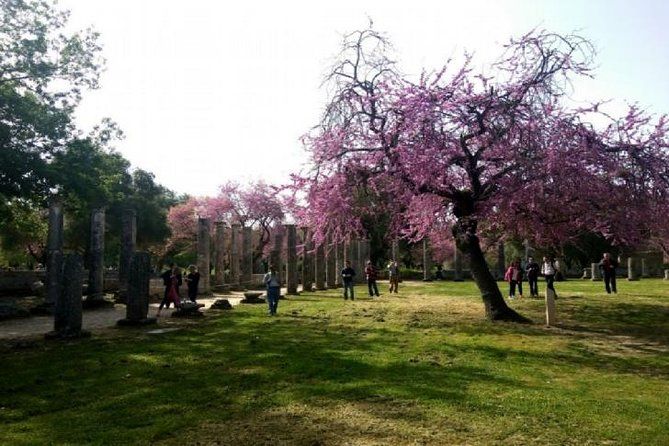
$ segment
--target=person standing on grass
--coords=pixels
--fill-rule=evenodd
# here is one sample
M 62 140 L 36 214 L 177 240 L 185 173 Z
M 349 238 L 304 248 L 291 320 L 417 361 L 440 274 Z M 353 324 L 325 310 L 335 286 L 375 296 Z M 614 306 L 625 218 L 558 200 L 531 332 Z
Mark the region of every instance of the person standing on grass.
M 196 298 L 197 298 L 199 282 L 200 278 L 200 274 L 197 269 L 194 265 L 190 265 L 188 269 L 189 271 L 185 279 L 187 283 L 188 291 L 188 296 L 192 303 L 196 303 Z
M 345 263 L 345 268 L 341 272 L 342 282 L 343 286 L 344 298 L 346 301 L 349 297 L 348 293 L 350 290 L 350 299 L 354 301 L 354 279 L 356 274 L 354 269 L 351 266 L 351 262 L 347 260 Z
M 380 297 L 377 284 L 377 272 L 371 261 L 368 260 L 366 264 L 365 273 L 368 286 L 368 289 L 370 297 L 375 297 L 373 296 Z
M 169 309 L 170 303 L 174 303 L 176 309 L 181 307 L 181 302 L 179 294 L 179 287 L 182 283 L 182 277 L 180 269 L 172 262 L 170 265 L 170 270 L 164 272 L 161 276 L 163 279 L 165 287 L 166 287 L 164 295 L 157 312 L 156 317 L 159 317 L 164 305 Z
M 399 274 L 399 269 L 397 261 L 392 260 L 388 265 L 389 281 L 389 293 L 398 292 Z
M 554 282 L 556 270 L 552 257 L 543 257 L 543 260 L 541 268 L 541 273 L 544 277 L 546 281 L 547 288 L 553 291 L 557 298 L 554 287 Z
M 528 257 L 528 261 L 526 265 L 526 269 L 528 284 L 530 289 L 530 293 L 531 297 L 538 297 L 538 277 L 540 273 L 540 267 L 538 263 L 534 261 L 533 257 Z
M 509 299 L 515 299 L 515 290 L 518 286 L 519 297 L 522 298 L 522 285 L 523 271 L 520 265 L 520 260 L 516 258 L 508 268 L 505 274 L 505 280 L 509 282 L 510 287 L 509 294 Z
M 610 253 L 603 253 L 603 259 L 599 262 L 599 268 L 602 274 L 604 280 L 606 292 L 609 294 L 612 292 L 617 294 L 616 279 L 616 268 L 618 267 L 618 263 L 615 259 L 611 258 Z
M 274 266 L 270 264 L 268 273 L 266 273 L 263 279 L 263 283 L 265 284 L 267 291 L 267 300 L 269 308 L 268 312 L 270 316 L 276 315 L 277 311 L 280 294 L 281 283 Z

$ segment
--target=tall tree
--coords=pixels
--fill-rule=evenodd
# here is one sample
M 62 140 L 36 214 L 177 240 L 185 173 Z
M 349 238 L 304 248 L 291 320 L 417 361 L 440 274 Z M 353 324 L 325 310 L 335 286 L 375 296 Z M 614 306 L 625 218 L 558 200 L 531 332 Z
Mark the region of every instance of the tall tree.
M 296 178 L 296 187 L 305 193 L 307 205 L 302 217 L 317 229 L 316 237 L 342 236 L 342 227 L 358 229 L 362 215 L 352 199 L 352 188 L 363 187 L 394 196 L 382 212 L 392 213 L 399 229 L 408 222 L 415 239 L 425 236 L 434 226 L 437 216 L 450 224 L 457 247 L 468 256 L 471 271 L 482 296 L 488 319 L 522 321 L 527 320 L 507 306 L 484 259 L 481 236 L 505 234 L 518 235 L 537 244 L 563 242 L 582 230 L 591 230 L 609 238 L 634 244 L 643 238 L 650 223 L 659 220 L 653 203 L 667 201 L 669 165 L 666 117 L 653 121 L 641 110 L 633 106 L 627 115 L 600 127 L 590 123 L 600 104 L 583 107 L 572 107 L 564 94 L 573 77 L 591 76 L 593 49 L 588 41 L 576 35 L 559 35 L 539 30 L 509 41 L 498 61 L 479 74 L 472 67 L 470 56 L 459 67 L 450 61 L 434 74 L 424 73 L 416 83 L 401 77 L 394 62 L 388 57 L 386 37 L 370 29 L 347 35 L 342 52 L 329 77 L 332 95 L 320 125 L 305 140 L 312 157 L 313 169 Z

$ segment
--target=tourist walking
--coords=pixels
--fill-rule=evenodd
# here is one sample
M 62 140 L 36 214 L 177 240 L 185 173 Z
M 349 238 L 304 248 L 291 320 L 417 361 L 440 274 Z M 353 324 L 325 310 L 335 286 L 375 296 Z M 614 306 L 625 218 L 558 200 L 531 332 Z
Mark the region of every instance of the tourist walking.
M 515 259 L 508 268 L 505 274 L 505 280 L 509 282 L 509 299 L 514 299 L 516 287 L 518 288 L 519 296 L 522 299 L 522 287 L 523 271 L 519 259 Z
M 175 308 L 181 307 L 181 304 L 179 292 L 179 288 L 182 283 L 182 277 L 180 269 L 173 263 L 170 264 L 170 269 L 166 271 L 161 275 L 165 288 L 164 296 L 159 306 L 156 317 L 159 317 L 163 307 L 169 308 L 170 304 L 174 303 Z
M 278 302 L 280 297 L 280 292 L 281 284 L 280 279 L 277 274 L 274 266 L 270 264 L 269 270 L 265 275 L 263 279 L 263 283 L 265 284 L 267 292 L 267 300 L 269 309 L 268 313 L 272 316 L 276 315 L 278 306 Z
M 368 289 L 370 297 L 375 297 L 373 296 L 380 297 L 377 284 L 377 270 L 373 265 L 371 261 L 367 261 L 365 271 L 366 278 L 368 286 Z
M 188 296 L 191 302 L 196 303 L 198 293 L 198 289 L 200 278 L 200 274 L 195 266 L 196 265 L 190 265 L 188 268 L 189 273 L 187 274 L 185 279 L 187 284 L 188 290 Z
M 388 265 L 389 283 L 389 293 L 394 293 L 392 292 L 398 293 L 399 273 L 399 269 L 397 261 L 392 260 Z
M 530 297 L 538 297 L 538 279 L 540 272 L 540 267 L 538 263 L 532 257 L 528 257 L 526 267 L 527 279 L 530 290 Z
M 342 269 L 341 274 L 343 287 L 344 297 L 346 301 L 349 297 L 349 291 L 350 293 L 350 299 L 354 301 L 354 279 L 356 274 L 354 269 L 351 266 L 351 262 L 347 260 L 345 263 L 345 268 Z
M 599 268 L 602 274 L 604 280 L 606 292 L 609 294 L 613 293 L 617 293 L 616 280 L 616 268 L 618 267 L 618 263 L 615 259 L 611 258 L 610 253 L 604 253 L 602 259 L 599 264 Z
M 553 259 L 550 257 L 543 257 L 541 269 L 541 273 L 544 277 L 546 281 L 547 288 L 553 291 L 556 297 L 558 296 L 555 292 L 554 285 L 556 270 Z

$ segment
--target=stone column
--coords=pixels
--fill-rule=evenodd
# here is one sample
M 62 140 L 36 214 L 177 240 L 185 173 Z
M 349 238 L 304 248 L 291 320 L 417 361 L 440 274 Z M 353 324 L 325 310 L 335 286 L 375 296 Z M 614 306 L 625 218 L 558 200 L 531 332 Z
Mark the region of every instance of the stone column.
M 49 312 L 53 311 L 61 291 L 61 284 L 60 280 L 62 272 L 63 258 L 63 208 L 61 202 L 53 202 L 49 208 L 49 213 L 47 245 L 46 286 L 46 292 L 45 307 Z
M 284 226 L 286 230 L 286 276 L 287 295 L 298 295 L 297 286 L 297 236 L 295 224 L 286 224 Z
M 359 269 L 357 242 L 356 240 L 349 240 L 346 245 L 346 261 L 349 261 L 351 263 L 351 267 L 355 270 L 356 274 L 356 281 L 358 281 L 359 276 L 363 273 Z
M 335 254 L 336 257 L 335 262 L 335 283 L 338 288 L 342 286 L 341 272 L 344 267 L 344 243 L 339 242 L 334 244 Z
M 285 277 L 283 271 L 282 251 L 283 247 L 283 233 L 276 233 L 274 240 L 274 245 L 270 255 L 270 261 L 275 267 L 279 278 L 282 284 L 285 282 Z
M 251 287 L 252 283 L 253 264 L 252 239 L 252 227 L 242 227 L 242 254 L 241 258 L 242 262 L 241 267 L 241 281 L 245 288 Z
M 646 258 L 641 258 L 641 276 L 642 278 L 646 278 L 650 277 Z
M 431 269 L 432 265 L 431 259 L 431 255 L 429 247 L 429 242 L 427 238 L 423 238 L 422 244 L 423 248 L 423 281 L 432 281 Z
M 314 267 L 315 265 L 315 286 L 316 290 L 322 290 L 326 289 L 325 286 L 326 271 L 325 270 L 325 248 L 323 242 L 316 247 L 315 258 Z
M 628 275 L 627 280 L 630 281 L 634 281 L 638 280 L 638 278 L 637 273 L 635 269 L 635 265 L 633 257 L 628 257 L 627 262 L 627 271 Z
M 214 243 L 215 263 L 215 286 L 223 286 L 225 282 L 225 223 L 221 221 L 217 221 L 215 224 L 215 239 Z
M 327 251 L 326 252 L 326 284 L 328 289 L 332 289 L 336 288 L 336 278 L 337 274 L 336 267 L 336 244 L 332 243 L 330 238 L 328 238 L 328 242 L 326 246 Z
M 211 294 L 210 281 L 210 220 L 207 218 L 198 218 L 197 241 L 197 265 L 200 276 L 199 286 L 198 292 L 202 294 Z
M 669 269 L 665 269 L 664 272 L 664 280 L 669 280 Z
M 46 338 L 69 338 L 86 336 L 91 334 L 82 330 L 82 311 L 83 263 L 81 257 L 77 254 L 67 254 L 64 259 L 64 264 L 60 276 L 61 289 L 55 304 L 54 315 L 54 331 L 46 334 Z
M 554 326 L 557 322 L 556 312 L 555 295 L 554 290 L 546 289 L 545 301 L 546 319 L 546 326 Z
M 126 318 L 118 321 L 116 325 L 142 325 L 151 324 L 156 322 L 156 318 L 148 318 L 149 300 L 150 268 L 150 255 L 146 252 L 136 252 L 132 255 L 128 271 L 128 283 L 126 313 Z
M 127 302 L 128 274 L 132 257 L 135 250 L 136 244 L 137 227 L 136 220 L 136 213 L 134 209 L 124 209 L 122 216 L 122 223 L 121 246 L 119 269 L 119 295 L 122 302 Z
M 399 248 L 398 247 L 398 241 L 394 239 L 391 243 L 391 259 L 395 261 L 399 260 L 398 259 Z
M 458 282 L 463 281 L 462 272 L 462 254 L 457 247 L 454 247 L 454 281 Z
M 591 280 L 593 281 L 597 281 L 601 280 L 601 278 L 599 272 L 599 267 L 598 263 L 591 263 Z
M 95 305 L 104 303 L 104 249 L 105 227 L 105 210 L 102 208 L 94 209 L 91 215 L 90 234 L 90 245 L 89 249 L 90 257 L 90 263 L 88 287 L 87 305 Z
M 310 252 L 311 248 L 311 236 L 309 228 L 302 228 L 303 239 L 302 252 L 302 291 L 306 291 L 311 292 L 313 289 L 313 260 Z
M 504 243 L 500 242 L 498 245 L 497 268 L 497 276 L 498 274 L 497 280 L 503 280 L 505 273 L 506 268 L 506 264 L 504 248 Z
M 240 237 L 241 223 L 233 223 L 231 226 L 231 231 L 230 238 L 231 236 L 230 255 L 230 283 L 238 287 L 240 283 Z

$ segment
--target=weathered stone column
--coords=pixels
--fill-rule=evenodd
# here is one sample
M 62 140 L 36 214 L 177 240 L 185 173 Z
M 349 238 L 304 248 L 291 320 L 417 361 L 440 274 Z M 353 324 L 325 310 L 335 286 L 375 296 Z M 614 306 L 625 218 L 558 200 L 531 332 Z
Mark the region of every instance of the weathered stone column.
M 504 248 L 504 243 L 501 241 L 498 245 L 497 268 L 497 280 L 503 280 L 505 273 L 506 268 L 506 264 Z
M 336 244 L 332 243 L 330 238 L 328 238 L 328 242 L 326 246 L 326 284 L 328 289 L 332 289 L 336 288 Z
M 350 261 L 351 267 L 356 271 L 356 281 L 358 281 L 360 274 L 361 276 L 361 272 L 359 269 L 357 242 L 357 241 L 352 239 L 347 242 L 346 247 L 346 261 Z
M 646 258 L 641 258 L 641 276 L 642 278 L 646 278 L 650 277 Z
M 313 289 L 313 260 L 310 252 L 311 248 L 311 237 L 310 230 L 306 227 L 302 229 L 303 240 L 302 249 L 302 291 L 306 291 L 311 292 Z
M 286 230 L 286 276 L 287 295 L 298 295 L 297 286 L 297 234 L 295 224 L 286 224 L 284 226 Z
M 669 269 L 665 269 L 664 272 L 664 280 L 669 280 Z
M 150 255 L 146 252 L 136 252 L 132 255 L 128 271 L 128 281 L 126 314 L 126 318 L 118 321 L 117 325 L 125 326 L 130 325 L 142 325 L 151 324 L 156 322 L 156 318 L 148 318 L 149 300 L 150 268 Z
M 324 242 L 316 247 L 314 267 L 315 271 L 315 286 L 316 290 L 322 290 L 326 289 L 325 286 L 326 273 L 325 268 L 326 268 L 325 261 L 325 251 Z
M 46 334 L 46 338 L 67 338 L 87 336 L 91 334 L 82 330 L 82 311 L 83 263 L 81 257 L 77 254 L 67 254 L 64 259 L 64 263 L 60 279 L 61 286 L 60 293 L 56 301 L 54 312 L 54 331 Z
M 399 250 L 398 246 L 398 242 L 396 239 L 393 239 L 392 243 L 391 241 L 391 259 L 395 261 L 399 260 L 398 259 Z
M 136 213 L 134 209 L 124 209 L 122 216 L 122 223 L 121 246 L 119 269 L 119 295 L 122 302 L 127 302 L 128 276 L 130 264 L 136 245 L 137 228 L 136 219 Z
M 591 263 L 591 281 L 597 281 L 601 280 L 601 278 L 599 272 L 599 267 L 598 263 Z
M 252 283 L 253 263 L 252 233 L 252 227 L 242 227 L 242 254 L 241 258 L 242 262 L 241 267 L 241 283 L 247 288 L 251 287 Z
M 341 272 L 344 267 L 344 262 L 345 252 L 344 243 L 338 241 L 334 246 L 336 258 L 335 261 L 335 283 L 337 287 L 343 286 L 342 281 Z
M 49 208 L 49 222 L 47 242 L 46 286 L 46 293 L 45 306 L 47 311 L 53 311 L 61 291 L 61 282 L 63 259 L 63 208 L 61 203 L 57 201 L 52 203 Z
M 428 238 L 423 238 L 422 244 L 423 248 L 423 281 L 432 281 L 431 268 L 432 268 L 431 255 L 429 246 L 429 242 Z
M 283 270 L 282 252 L 283 248 L 283 233 L 277 232 L 274 239 L 274 245 L 270 255 L 270 262 L 276 267 L 277 274 L 282 284 L 285 282 L 285 276 Z
M 214 243 L 215 263 L 215 286 L 223 286 L 225 282 L 225 223 L 221 221 L 217 221 L 215 224 L 215 239 Z
M 211 294 L 210 281 L 210 220 L 207 218 L 198 218 L 197 241 L 197 263 L 198 271 L 200 274 L 200 279 L 198 288 L 198 292 L 202 294 Z
M 104 249 L 105 227 L 105 212 L 104 208 L 99 208 L 92 211 L 90 226 L 90 245 L 89 249 L 90 259 L 90 263 L 87 298 L 86 301 L 87 306 L 102 304 L 104 303 Z
M 454 267 L 454 281 L 458 282 L 463 281 L 462 266 L 462 254 L 457 247 L 454 247 L 454 261 L 453 259 Z
M 630 281 L 634 281 L 638 280 L 637 272 L 635 268 L 635 263 L 633 257 L 628 257 L 627 262 L 627 273 L 628 275 L 627 280 Z
M 555 297 L 555 292 L 552 290 L 547 288 L 545 298 L 546 322 L 546 326 L 554 326 L 557 322 L 556 310 Z
M 230 280 L 232 285 L 239 286 L 240 282 L 240 235 L 241 223 L 233 223 L 231 226 L 231 231 L 230 238 L 231 236 L 230 259 Z

